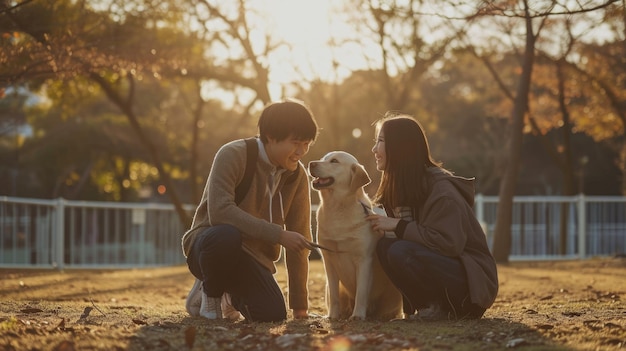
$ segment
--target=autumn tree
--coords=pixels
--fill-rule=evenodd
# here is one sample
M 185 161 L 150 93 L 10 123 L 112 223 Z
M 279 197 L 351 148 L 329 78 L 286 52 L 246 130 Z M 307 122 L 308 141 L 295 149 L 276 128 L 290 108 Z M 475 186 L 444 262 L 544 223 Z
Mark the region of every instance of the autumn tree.
M 251 40 L 251 28 L 246 19 L 249 13 L 245 0 L 238 1 L 235 7 L 225 4 L 218 6 L 209 1 L 155 2 L 147 0 L 95 2 L 85 1 L 24 1 L 10 5 L 2 3 L 0 29 L 4 33 L 1 60 L 0 80 L 6 84 L 28 83 L 31 89 L 43 87 L 54 81 L 65 82 L 81 81 L 84 90 L 103 94 L 122 114 L 147 152 L 183 222 L 187 224 L 188 218 L 172 175 L 172 165 L 165 161 L 156 142 L 146 130 L 151 118 L 168 118 L 145 108 L 142 84 L 149 82 L 161 84 L 190 81 L 196 87 L 186 91 L 178 90 L 191 108 L 186 113 L 192 117 L 189 143 L 192 192 L 196 193 L 201 177 L 197 171 L 200 140 L 199 128 L 211 122 L 205 119 L 207 102 L 213 97 L 202 94 L 209 89 L 229 92 L 235 96 L 235 107 L 242 106 L 240 110 L 232 109 L 229 135 L 248 124 L 244 119 L 248 118 L 252 109 L 270 101 L 266 68 L 262 58 L 271 51 L 273 42 L 268 40 L 265 47 L 260 47 Z M 219 56 L 226 51 L 238 56 Z M 251 96 L 245 101 L 238 96 Z M 153 100 L 154 107 L 163 107 Z M 239 117 L 239 122 L 231 120 Z
M 470 19 L 479 23 L 478 18 L 490 20 L 496 18 L 502 25 L 502 32 L 509 35 L 501 37 L 509 39 L 504 43 L 522 43 L 520 53 L 520 73 L 516 84 L 515 93 L 508 89 L 495 70 L 491 70 L 493 76 L 498 84 L 503 87 L 503 92 L 512 99 L 513 103 L 508 134 L 507 155 L 504 174 L 500 185 L 499 198 L 493 248 L 494 256 L 498 262 L 508 262 L 511 245 L 511 230 L 513 197 L 515 193 L 515 186 L 520 163 L 520 155 L 526 118 L 530 111 L 530 98 L 533 70 L 536 59 L 537 42 L 550 17 L 565 14 L 585 13 L 606 7 L 616 2 L 610 0 L 596 6 L 591 5 L 587 7 L 580 4 L 572 4 L 577 8 L 570 8 L 565 4 L 553 1 L 538 5 L 525 0 L 509 4 L 505 2 L 499 3 L 490 3 L 479 9 Z M 524 24 L 523 30 L 515 25 L 518 21 Z M 474 48 L 481 46 L 472 44 Z
M 182 220 L 187 216 L 168 172 L 154 142 L 146 134 L 139 121 L 140 112 L 134 109 L 136 81 L 146 75 L 156 77 L 174 72 L 179 75 L 183 61 L 180 56 L 193 47 L 187 37 L 159 26 L 159 21 L 171 20 L 172 13 L 179 13 L 171 6 L 162 6 L 146 12 L 142 18 L 129 3 L 130 11 L 115 19 L 120 13 L 95 11 L 87 1 L 59 1 L 55 2 L 33 1 L 21 3 L 12 7 L 3 6 L 2 33 L 12 33 L 3 46 L 4 68 L 0 74 L 1 79 L 12 83 L 29 82 L 33 88 L 51 79 L 63 81 L 86 78 L 94 85 L 98 86 L 123 113 L 139 139 L 150 154 L 164 184 L 172 190 L 169 194 Z M 170 45 L 158 45 L 161 40 Z
M 620 5 L 605 8 L 598 17 L 597 21 L 601 23 L 605 36 L 593 41 L 580 41 L 576 43 L 577 53 L 581 56 L 576 60 L 569 60 L 564 63 L 573 75 L 577 76 L 580 83 L 575 88 L 580 97 L 581 103 L 585 107 L 572 111 L 572 118 L 577 121 L 577 128 L 586 132 L 598 140 L 611 140 L 620 157 L 619 166 L 622 171 L 622 194 L 626 196 L 626 88 L 626 23 L 626 3 L 622 0 Z

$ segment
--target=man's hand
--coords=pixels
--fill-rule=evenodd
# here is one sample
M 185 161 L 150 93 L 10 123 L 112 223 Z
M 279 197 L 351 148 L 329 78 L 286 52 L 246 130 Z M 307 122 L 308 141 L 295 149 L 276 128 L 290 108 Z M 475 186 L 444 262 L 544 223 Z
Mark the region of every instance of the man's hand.
M 310 243 L 300 234 L 296 232 L 283 230 L 279 236 L 279 244 L 286 248 L 288 250 L 298 251 L 306 249 L 310 250 L 311 248 Z

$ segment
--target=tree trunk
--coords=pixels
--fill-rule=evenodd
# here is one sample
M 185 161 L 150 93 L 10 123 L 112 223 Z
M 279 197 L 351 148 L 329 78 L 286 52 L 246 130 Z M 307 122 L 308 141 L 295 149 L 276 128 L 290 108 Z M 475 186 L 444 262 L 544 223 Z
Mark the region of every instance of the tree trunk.
M 132 108 L 132 102 L 131 98 L 125 101 L 113 88 L 110 83 L 101 77 L 96 73 L 92 73 L 89 77 L 99 84 L 109 98 L 117 105 L 127 118 L 140 141 L 147 149 L 159 173 L 159 177 L 163 182 L 167 190 L 168 195 L 173 204 L 183 226 L 187 226 L 191 224 L 190 217 L 185 210 L 169 173 L 165 171 L 161 157 L 153 143 L 144 132 Z M 132 86 L 131 91 L 132 94 Z
M 566 105 L 565 82 L 565 78 L 563 72 L 564 67 L 563 60 L 559 60 L 556 65 L 558 84 L 558 92 L 559 107 L 563 120 L 563 125 L 562 129 L 563 135 L 563 142 L 564 162 L 561 170 L 563 175 L 563 195 L 568 196 L 574 195 L 574 182 L 573 155 L 571 141 L 572 125 L 571 127 L 570 115 Z M 560 207 L 560 227 L 559 254 L 564 256 L 567 252 L 567 242 L 569 214 L 569 203 L 563 202 Z
M 205 103 L 201 95 L 201 84 L 198 82 L 198 96 L 197 94 L 198 101 L 193 113 L 193 124 L 191 128 L 192 139 L 190 147 L 191 151 L 189 168 L 190 170 L 190 189 L 193 202 L 195 204 L 199 203 L 201 196 L 202 186 L 199 182 L 198 173 L 198 165 L 199 163 L 198 156 L 200 124 L 202 117 L 203 108 Z
M 535 54 L 535 38 L 532 26 L 532 20 L 529 15 L 527 3 L 525 3 L 526 19 L 526 42 L 521 74 L 512 113 L 511 122 L 509 126 L 510 139 L 507 146 L 509 157 L 500 187 L 494 238 L 493 253 L 497 263 L 508 263 L 512 241 L 511 232 L 513 200 L 520 163 L 523 136 L 524 118 L 527 111 L 530 86 Z

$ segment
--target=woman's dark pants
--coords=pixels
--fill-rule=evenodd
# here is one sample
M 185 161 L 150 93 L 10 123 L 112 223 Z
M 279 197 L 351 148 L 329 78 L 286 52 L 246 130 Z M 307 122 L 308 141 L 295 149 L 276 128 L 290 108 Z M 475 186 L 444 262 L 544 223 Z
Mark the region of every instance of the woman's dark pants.
M 381 238 L 377 245 L 377 254 L 383 268 L 393 283 L 403 293 L 404 311 L 407 316 L 415 313 L 416 309 L 425 308 L 433 304 L 437 304 L 446 312 L 455 319 L 464 318 L 480 318 L 486 310 L 470 302 L 468 283 L 464 267 L 459 259 L 441 255 L 419 244 L 410 241 L 391 238 Z

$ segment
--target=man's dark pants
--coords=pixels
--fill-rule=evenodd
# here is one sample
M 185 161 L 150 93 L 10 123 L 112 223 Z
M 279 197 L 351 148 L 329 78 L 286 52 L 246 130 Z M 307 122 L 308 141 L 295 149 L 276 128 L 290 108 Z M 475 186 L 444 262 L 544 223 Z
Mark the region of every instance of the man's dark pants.
M 218 298 L 225 292 L 230 293 L 233 306 L 242 313 L 246 320 L 258 322 L 281 321 L 286 319 L 286 309 L 284 297 L 271 271 L 257 262 L 242 249 L 242 234 L 234 227 L 230 225 L 219 225 L 208 227 L 198 234 L 187 257 L 187 263 L 192 274 L 203 282 L 203 289 L 207 296 Z

